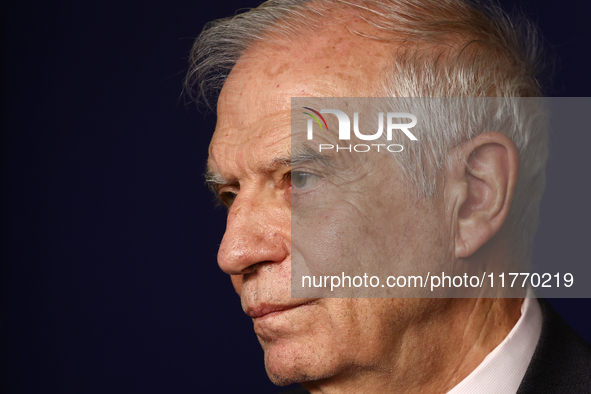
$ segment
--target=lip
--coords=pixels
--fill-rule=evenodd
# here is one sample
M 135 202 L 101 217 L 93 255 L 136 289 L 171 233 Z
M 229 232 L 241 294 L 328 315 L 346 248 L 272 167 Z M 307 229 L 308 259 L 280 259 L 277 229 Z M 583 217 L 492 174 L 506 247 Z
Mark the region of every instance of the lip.
M 308 304 L 310 302 L 305 302 L 307 303 L 303 303 L 288 305 L 281 305 L 267 304 L 263 303 L 253 307 L 247 307 L 246 311 L 245 311 L 247 315 L 254 319 L 260 319 L 265 317 L 269 317 L 286 311 L 300 307 Z

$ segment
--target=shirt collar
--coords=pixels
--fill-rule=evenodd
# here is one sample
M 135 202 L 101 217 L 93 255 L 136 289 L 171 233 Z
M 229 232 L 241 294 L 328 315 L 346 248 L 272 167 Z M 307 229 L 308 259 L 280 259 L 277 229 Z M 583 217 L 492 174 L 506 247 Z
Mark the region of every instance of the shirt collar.
M 515 394 L 526 372 L 540 337 L 542 324 L 542 316 L 539 304 L 532 290 L 528 288 L 527 293 L 521 308 L 521 316 L 513 328 L 506 337 L 492 352 L 488 354 L 479 366 L 463 380 L 447 394 L 471 394 L 475 393 L 484 394 Z

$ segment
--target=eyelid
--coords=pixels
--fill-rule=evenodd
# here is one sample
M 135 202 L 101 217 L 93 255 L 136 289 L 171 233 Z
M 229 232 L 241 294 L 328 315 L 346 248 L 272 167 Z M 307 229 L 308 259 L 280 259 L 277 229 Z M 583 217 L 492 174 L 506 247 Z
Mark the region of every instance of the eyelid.
M 314 184 L 307 188 L 303 188 L 293 187 L 293 181 L 290 182 L 292 187 L 291 188 L 292 194 L 296 193 L 301 195 L 307 193 L 312 192 L 322 185 L 326 181 L 325 177 L 316 173 L 316 171 L 312 171 L 305 168 L 299 168 L 290 170 L 290 174 L 299 173 L 306 174 L 309 178 L 314 180 Z
M 215 188 L 216 199 L 220 205 L 221 204 L 225 206 L 229 209 L 237 196 L 239 192 L 239 188 L 235 186 L 231 185 L 216 185 Z M 228 201 L 230 196 L 232 201 L 228 202 Z

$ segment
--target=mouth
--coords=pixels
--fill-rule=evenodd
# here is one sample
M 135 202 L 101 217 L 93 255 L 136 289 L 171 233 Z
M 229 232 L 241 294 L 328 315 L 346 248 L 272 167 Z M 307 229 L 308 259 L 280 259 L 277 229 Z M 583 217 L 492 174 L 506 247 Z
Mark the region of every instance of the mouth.
M 247 307 L 246 311 L 245 311 L 247 315 L 254 319 L 260 319 L 274 316 L 280 314 L 284 312 L 308 305 L 311 301 L 303 303 L 288 305 L 281 305 L 267 304 L 263 303 L 258 305 L 254 307 Z

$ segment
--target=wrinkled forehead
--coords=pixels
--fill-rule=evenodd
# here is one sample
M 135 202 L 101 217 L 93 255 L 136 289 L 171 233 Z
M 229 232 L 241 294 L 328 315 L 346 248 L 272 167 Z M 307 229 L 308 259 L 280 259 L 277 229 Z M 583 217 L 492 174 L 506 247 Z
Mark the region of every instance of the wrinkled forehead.
M 389 63 L 392 55 L 392 44 L 366 38 L 360 34 L 370 28 L 367 23 L 349 14 L 346 18 L 335 18 L 328 21 L 319 29 L 304 31 L 291 40 L 271 34 L 266 40 L 255 43 L 242 55 L 227 78 L 218 101 L 218 111 L 225 111 L 240 104 L 247 105 L 281 105 L 291 97 L 313 96 L 320 97 L 365 97 L 378 95 L 381 85 L 381 76 Z M 247 91 L 252 102 L 245 102 L 244 98 Z
M 304 32 L 292 40 L 270 38 L 266 41 L 253 44 L 242 56 L 229 74 L 218 100 L 218 120 L 210 148 L 210 158 L 216 158 L 216 152 L 226 150 L 225 158 L 238 155 L 240 150 L 267 148 L 270 156 L 273 149 L 289 150 L 291 123 L 291 97 L 368 97 L 379 95 L 382 74 L 392 53 L 391 45 L 368 39 L 352 32 L 350 27 L 362 23 L 351 18 L 344 23 L 342 18 L 329 21 L 319 30 Z

